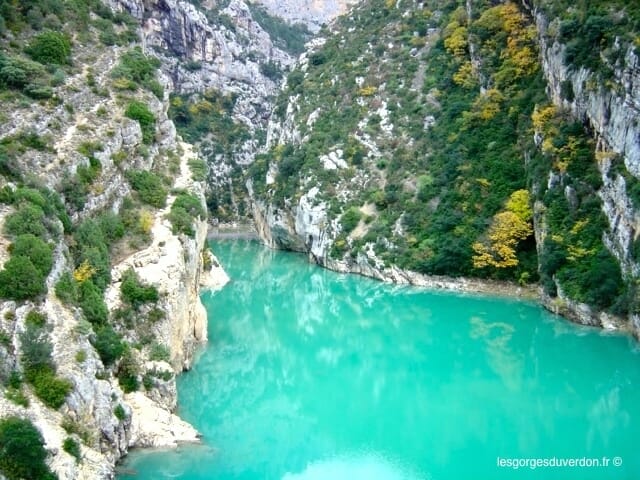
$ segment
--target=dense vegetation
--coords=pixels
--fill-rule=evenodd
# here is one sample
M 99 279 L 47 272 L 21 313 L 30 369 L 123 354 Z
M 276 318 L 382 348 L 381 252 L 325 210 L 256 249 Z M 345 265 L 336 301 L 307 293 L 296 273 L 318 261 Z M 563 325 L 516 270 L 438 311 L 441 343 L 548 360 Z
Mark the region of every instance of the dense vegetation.
M 537 277 L 532 230 L 516 244 L 518 261 L 509 265 L 473 263 L 473 244 L 484 242 L 494 218 L 514 192 L 527 188 L 522 151 L 534 145 L 513 142 L 527 135 L 534 104 L 545 97 L 538 67 L 534 34 L 525 17 L 514 5 L 495 7 L 477 12 L 471 20 L 455 1 L 436 5 L 444 14 L 438 21 L 429 5 L 398 8 L 381 0 L 356 9 L 353 15 L 340 21 L 336 34 L 329 37 L 324 47 L 310 55 L 307 75 L 295 70 L 288 78 L 288 88 L 282 99 L 301 93 L 296 123 L 308 140 L 302 144 L 277 146 L 271 153 L 257 159 L 251 173 L 257 191 L 279 205 L 318 184 L 332 215 L 340 218 L 341 224 L 332 254 L 339 259 L 347 252 L 353 255 L 370 243 L 384 262 L 424 273 L 486 276 L 531 280 Z M 320 156 L 340 149 L 348 168 L 326 170 L 320 160 Z M 270 163 L 278 161 L 278 179 L 267 191 L 263 177 Z M 365 234 L 351 235 L 360 220 L 354 212 L 361 211 Z M 360 186 L 343 197 L 337 191 L 346 190 L 349 183 Z M 476 58 L 471 59 L 470 38 L 474 40 Z M 471 60 L 483 66 L 481 71 L 475 71 Z M 429 33 L 442 27 L 442 36 Z M 315 121 L 307 121 L 313 112 Z
M 9 480 L 37 479 L 42 480 L 54 480 L 58 477 L 52 473 L 45 462 L 47 454 L 42 436 L 35 426 L 28 420 L 15 417 L 0 418 L 0 472 Z
M 398 2 L 372 0 L 356 8 L 328 32 L 326 44 L 308 55 L 307 65 L 290 73 L 286 89 L 277 101 L 276 115 L 284 120 L 287 103 L 303 142 L 274 145 L 268 153 L 257 156 L 247 175 L 259 200 L 287 209 L 314 186 L 320 190 L 314 201 L 327 204 L 329 220 L 338 219 L 337 227 L 327 226 L 334 239 L 330 256 L 348 261 L 371 248 L 385 266 L 393 265 L 428 274 L 461 275 L 513 280 L 523 283 L 541 281 L 547 293 L 555 297 L 559 286 L 568 297 L 607 310 L 623 314 L 636 303 L 633 282 L 625 282 L 617 261 L 606 248 L 601 237 L 608 228 L 597 193 L 602 184 L 589 127 L 549 106 L 540 69 L 536 29 L 528 12 L 515 3 L 473 2 L 469 13 L 460 2 Z M 628 45 L 638 46 L 639 9 L 624 2 L 592 2 L 576 9 L 574 3 L 538 1 L 538 6 L 554 20 L 548 31 L 565 45 L 565 61 L 573 68 L 588 67 L 600 83 L 611 78 Z M 544 244 L 536 246 L 533 234 L 534 205 L 537 201 L 538 227 L 544 229 Z M 345 165 L 327 166 L 327 155 L 333 152 Z M 277 165 L 276 182 L 266 185 L 266 173 Z M 571 84 L 562 84 L 564 98 L 573 101 Z M 630 186 L 636 184 L 630 174 L 625 174 Z M 546 183 L 550 171 L 557 181 Z

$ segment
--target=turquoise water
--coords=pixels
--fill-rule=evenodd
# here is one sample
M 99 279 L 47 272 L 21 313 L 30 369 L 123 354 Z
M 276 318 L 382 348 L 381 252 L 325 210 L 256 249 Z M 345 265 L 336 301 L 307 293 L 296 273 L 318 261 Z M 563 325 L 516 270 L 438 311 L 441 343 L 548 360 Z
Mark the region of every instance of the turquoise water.
M 577 326 L 545 312 L 539 306 L 511 300 L 434 292 L 384 284 L 357 276 L 337 274 L 309 264 L 302 255 L 270 251 L 255 243 L 238 241 L 215 243 L 214 250 L 233 280 L 222 291 L 202 296 L 209 313 L 209 343 L 191 370 L 178 378 L 179 414 L 203 432 L 205 444 L 172 451 L 131 453 L 122 468 L 128 472 L 118 478 L 157 479 L 411 480 L 500 479 L 640 479 L 640 353 L 633 339 Z M 557 463 L 572 458 L 584 466 L 543 468 L 497 466 L 514 458 L 538 458 Z M 593 457 L 609 466 L 585 466 Z

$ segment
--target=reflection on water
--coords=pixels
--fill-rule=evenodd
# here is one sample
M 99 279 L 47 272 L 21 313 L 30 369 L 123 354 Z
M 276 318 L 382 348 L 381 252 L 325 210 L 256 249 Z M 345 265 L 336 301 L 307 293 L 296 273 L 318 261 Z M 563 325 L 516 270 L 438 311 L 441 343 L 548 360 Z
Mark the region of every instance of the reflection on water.
M 233 280 L 222 291 L 202 296 L 209 312 L 209 343 L 192 370 L 179 378 L 179 412 L 203 433 L 207 448 L 184 447 L 178 452 L 132 454 L 124 467 L 139 471 L 135 478 L 230 479 L 431 479 L 503 479 L 534 478 L 572 480 L 629 479 L 640 469 L 634 447 L 640 432 L 640 355 L 630 339 L 576 326 L 555 317 L 530 304 L 506 300 L 457 295 L 383 284 L 356 276 L 339 275 L 308 264 L 303 256 L 271 251 L 250 242 L 217 243 L 215 251 Z M 622 467 L 602 470 L 575 469 L 517 470 L 496 468 L 496 457 L 617 457 L 625 459 Z

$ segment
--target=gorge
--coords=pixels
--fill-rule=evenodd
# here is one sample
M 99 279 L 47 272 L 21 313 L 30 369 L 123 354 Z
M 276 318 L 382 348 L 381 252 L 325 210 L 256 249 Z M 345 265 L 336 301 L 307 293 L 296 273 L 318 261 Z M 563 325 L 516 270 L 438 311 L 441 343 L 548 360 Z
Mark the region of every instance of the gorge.
M 38 446 L 38 460 L 28 467 L 8 455 L 0 459 L 0 478 L 113 478 L 115 463 L 133 447 L 164 447 L 199 439 L 196 430 L 173 414 L 178 406 L 176 375 L 194 366 L 194 351 L 211 337 L 199 292 L 221 287 L 229 279 L 205 243 L 209 223 L 251 223 L 269 247 L 305 253 L 311 261 L 335 271 L 355 273 L 389 282 L 462 290 L 532 292 L 547 309 L 583 324 L 639 335 L 638 295 L 639 109 L 640 10 L 622 1 L 574 3 L 563 0 L 524 0 L 516 2 L 383 0 L 255 3 L 238 0 L 33 0 L 18 2 L 0 0 L 0 231 L 0 445 L 5 431 L 22 428 Z M 623 381 L 633 384 L 636 370 L 631 366 Z

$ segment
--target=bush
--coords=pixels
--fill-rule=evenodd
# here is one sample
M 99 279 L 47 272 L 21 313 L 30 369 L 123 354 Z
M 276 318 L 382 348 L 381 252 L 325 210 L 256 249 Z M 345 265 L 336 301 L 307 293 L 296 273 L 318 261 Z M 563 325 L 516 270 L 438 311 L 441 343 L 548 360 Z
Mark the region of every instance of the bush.
M 78 303 L 80 296 L 78 285 L 69 272 L 64 272 L 58 281 L 55 286 L 55 295 L 64 303 L 70 305 L 74 305 Z
M 121 56 L 119 64 L 112 71 L 111 76 L 116 79 L 123 78 L 137 84 L 142 85 L 155 79 L 155 73 L 160 64 L 159 60 L 145 55 L 139 47 L 125 53 Z
M 158 301 L 159 297 L 158 290 L 153 286 L 144 285 L 133 270 L 129 268 L 123 275 L 120 289 L 123 300 L 137 309 L 142 305 L 146 303 L 154 303 Z
M 97 219 L 99 227 L 103 234 L 105 239 L 108 243 L 112 243 L 124 237 L 125 233 L 126 233 L 124 224 L 120 216 L 112 213 L 104 213 Z
M 79 304 L 86 319 L 87 320 L 94 325 L 102 325 L 106 323 L 108 318 L 108 309 L 104 301 L 102 293 L 96 285 L 90 280 L 86 280 L 80 284 L 80 300 Z
M 149 354 L 149 359 L 153 361 L 162 361 L 169 362 L 171 357 L 170 353 L 169 348 L 164 345 L 156 343 L 151 346 Z
M 75 458 L 76 462 L 80 462 L 81 458 L 81 451 L 79 443 L 74 439 L 68 436 L 63 443 L 63 450 Z
M 0 420 L 0 472 L 9 480 L 33 479 L 46 480 L 58 479 L 49 469 L 45 462 L 47 455 L 42 436 L 35 426 L 28 420 L 15 417 L 8 417 Z
M 17 211 L 9 215 L 6 220 L 4 227 L 5 233 L 16 236 L 27 234 L 31 234 L 37 237 L 45 238 L 47 231 L 45 227 L 45 214 L 42 208 L 34 204 L 25 202 L 20 205 Z
M 68 38 L 62 33 L 51 31 L 46 31 L 36 36 L 26 49 L 26 51 L 34 60 L 46 65 L 51 64 L 64 64 L 69 63 L 71 52 L 71 45 Z
M 12 256 L 5 264 L 5 268 L 0 273 L 0 297 L 19 301 L 33 299 L 46 292 L 45 276 L 37 269 L 28 257 L 22 256 Z
M 355 207 L 351 207 L 342 215 L 341 222 L 344 234 L 348 234 L 355 229 L 358 224 L 360 220 L 362 215 L 359 209 Z
M 24 256 L 30 259 L 32 263 L 42 276 L 47 276 L 50 272 L 53 264 L 52 247 L 39 238 L 32 234 L 24 234 L 17 237 L 8 249 L 13 256 Z
M 197 158 L 193 158 L 188 161 L 189 166 L 192 174 L 193 179 L 196 181 L 205 181 L 207 177 L 207 165 L 205 161 Z
M 22 353 L 20 360 L 27 381 L 32 383 L 39 372 L 44 369 L 53 370 L 54 368 L 51 356 L 53 348 L 46 334 L 46 329 L 27 323 L 25 331 L 19 335 Z
M 114 409 L 114 414 L 116 418 L 120 421 L 123 421 L 126 417 L 126 413 L 123 406 L 119 403 Z
M 130 393 L 139 389 L 139 383 L 138 378 L 139 370 L 134 358 L 133 357 L 130 350 L 126 350 L 118 367 L 117 377 L 121 387 L 125 393 Z
M 120 335 L 109 325 L 105 325 L 105 326 L 98 328 L 92 343 L 99 355 L 106 368 L 111 365 L 123 355 L 125 348 Z
M 125 111 L 125 116 L 131 119 L 139 122 L 142 132 L 144 144 L 149 144 L 153 142 L 155 130 L 155 124 L 156 120 L 153 114 L 145 103 L 137 101 L 131 101 Z
M 3 55 L 0 55 L 0 83 L 5 87 L 21 89 L 27 85 L 31 75 L 35 73 L 44 73 L 42 67 L 27 60 L 15 57 L 7 57 Z
M 193 228 L 193 222 L 195 217 L 204 217 L 205 213 L 199 198 L 194 195 L 185 192 L 181 192 L 176 198 L 172 206 L 168 217 L 172 224 L 172 230 L 174 234 L 183 234 L 192 237 L 196 234 Z
M 27 326 L 31 326 L 35 328 L 41 328 L 45 327 L 47 319 L 46 315 L 42 313 L 35 310 L 30 310 L 27 314 L 25 318 L 25 323 Z
M 159 208 L 165 207 L 167 192 L 162 183 L 162 179 L 158 175 L 147 171 L 129 170 L 126 175 L 131 187 L 138 193 L 140 200 L 144 203 Z
M 22 355 L 20 359 L 24 372 L 26 380 L 33 385 L 36 396 L 51 408 L 57 409 L 64 404 L 66 397 L 72 388 L 72 384 L 67 380 L 56 377 L 54 364 L 51 357 L 52 346 L 47 336 L 48 330 L 42 326 L 43 321 L 39 319 L 26 322 L 26 330 L 20 336 Z M 30 312 L 30 316 L 39 315 L 35 312 Z
M 56 409 L 60 408 L 64 403 L 68 394 L 72 391 L 73 386 L 69 380 L 58 378 L 52 370 L 47 368 L 37 371 L 33 380 L 34 391 L 36 395 L 46 405 L 51 408 Z

